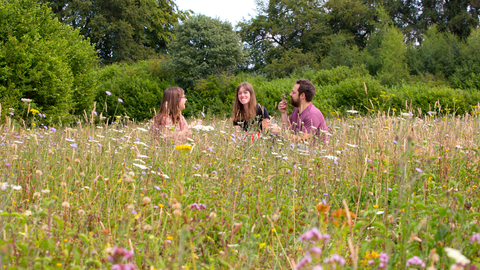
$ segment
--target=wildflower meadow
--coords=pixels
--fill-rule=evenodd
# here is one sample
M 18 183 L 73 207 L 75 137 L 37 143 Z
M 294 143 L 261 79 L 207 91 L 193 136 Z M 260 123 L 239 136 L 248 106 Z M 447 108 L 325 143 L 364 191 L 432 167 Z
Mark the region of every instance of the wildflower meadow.
M 352 111 L 347 115 L 327 118 L 327 124 L 331 127 L 329 144 L 293 141 L 286 136 L 266 134 L 259 136 L 235 132 L 230 120 L 198 115 L 204 125 L 194 127 L 192 137 L 180 144 L 152 135 L 149 122 L 137 122 L 119 116 L 111 124 L 92 113 L 73 125 L 45 126 L 37 112 L 23 123 L 13 122 L 8 114 L 0 128 L 0 266 L 5 269 L 341 269 L 480 269 L 479 182 L 480 120 L 477 109 L 465 115 L 442 115 L 438 113 L 378 112 L 362 116 Z

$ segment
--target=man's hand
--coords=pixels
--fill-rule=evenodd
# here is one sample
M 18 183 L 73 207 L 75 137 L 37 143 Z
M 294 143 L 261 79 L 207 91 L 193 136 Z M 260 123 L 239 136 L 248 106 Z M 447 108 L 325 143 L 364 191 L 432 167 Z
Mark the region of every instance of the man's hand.
M 279 103 L 278 108 L 279 110 L 282 114 L 287 113 L 287 101 L 284 99 Z

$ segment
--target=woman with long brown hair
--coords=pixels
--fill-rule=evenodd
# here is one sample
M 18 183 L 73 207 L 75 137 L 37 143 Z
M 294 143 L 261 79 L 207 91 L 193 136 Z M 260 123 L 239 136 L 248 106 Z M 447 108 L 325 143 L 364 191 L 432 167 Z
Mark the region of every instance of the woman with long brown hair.
M 257 103 L 253 87 L 250 83 L 244 82 L 237 86 L 236 90 L 236 94 L 233 109 L 233 124 L 235 127 L 236 131 L 244 130 L 245 131 L 254 131 L 261 132 L 268 128 L 268 121 L 270 117 L 266 108 Z
M 152 129 L 155 132 L 159 132 L 165 135 L 170 136 L 173 131 L 173 136 L 177 139 L 183 139 L 190 135 L 191 135 L 191 124 L 190 127 L 181 113 L 182 110 L 185 109 L 185 104 L 187 100 L 183 89 L 179 87 L 170 87 L 165 90 L 163 96 L 162 103 L 158 113 L 154 116 L 153 120 Z

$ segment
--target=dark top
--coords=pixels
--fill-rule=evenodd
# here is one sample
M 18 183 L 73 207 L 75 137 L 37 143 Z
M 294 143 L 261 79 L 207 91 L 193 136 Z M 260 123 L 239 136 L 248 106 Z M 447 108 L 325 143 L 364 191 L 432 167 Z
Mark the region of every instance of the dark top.
M 257 104 L 256 109 L 256 117 L 250 120 L 251 121 L 239 122 L 235 122 L 234 120 L 233 125 L 236 126 L 241 126 L 244 131 L 253 130 L 257 131 L 261 131 L 262 129 L 262 124 L 261 124 L 264 119 L 269 119 L 270 117 L 269 113 L 268 112 L 265 107 L 264 107 L 259 104 Z

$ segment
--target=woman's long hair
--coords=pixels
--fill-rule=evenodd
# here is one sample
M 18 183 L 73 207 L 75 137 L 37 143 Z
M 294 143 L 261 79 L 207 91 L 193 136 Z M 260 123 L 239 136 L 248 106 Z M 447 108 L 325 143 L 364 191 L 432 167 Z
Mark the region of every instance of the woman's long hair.
M 166 122 L 166 118 L 168 117 L 172 120 L 173 124 L 179 123 L 181 115 L 179 107 L 180 101 L 184 94 L 184 90 L 179 87 L 170 87 L 165 90 L 163 96 L 162 103 L 159 111 L 153 119 L 154 123 L 158 126 L 165 126 Z
M 248 121 L 252 118 L 256 116 L 256 106 L 257 104 L 255 95 L 253 87 L 250 83 L 246 82 L 242 82 L 244 83 L 239 84 L 236 89 L 236 94 L 233 109 L 233 121 L 237 122 Z M 250 92 L 250 100 L 248 104 L 248 112 L 245 111 L 243 104 L 239 101 L 238 94 L 239 91 L 242 86 L 246 91 Z

